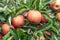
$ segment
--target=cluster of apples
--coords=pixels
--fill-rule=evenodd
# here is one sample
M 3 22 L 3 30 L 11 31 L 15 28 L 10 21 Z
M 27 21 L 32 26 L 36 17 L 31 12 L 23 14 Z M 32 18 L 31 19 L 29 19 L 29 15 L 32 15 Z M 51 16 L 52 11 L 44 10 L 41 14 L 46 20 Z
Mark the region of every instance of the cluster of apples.
M 30 10 L 26 12 L 25 11 L 22 15 L 18 15 L 12 18 L 11 23 L 13 25 L 10 25 L 6 23 L 2 24 L 2 33 L 5 34 L 9 32 L 10 28 L 14 28 L 12 29 L 17 28 L 18 28 L 22 27 L 25 23 L 25 18 L 30 22 L 37 24 L 39 24 L 41 22 L 47 22 L 48 20 L 49 19 L 45 18 L 45 16 L 41 14 L 42 13 L 36 10 Z M 50 8 L 53 10 L 60 10 L 60 4 L 59 0 L 56 0 L 51 3 L 50 4 Z M 60 12 L 59 12 L 55 15 L 57 15 L 57 18 L 60 22 Z
M 37 24 L 39 24 L 42 20 L 42 22 L 46 22 L 47 20 L 39 11 L 35 10 L 29 10 L 28 12 L 24 12 L 22 15 L 18 15 L 12 18 L 11 23 L 13 25 L 10 25 L 6 23 L 2 24 L 2 33 L 5 34 L 9 32 L 10 28 L 14 28 L 12 29 L 17 28 L 18 28 L 22 27 L 25 23 L 25 19 L 24 21 L 25 18 L 30 22 Z
M 55 12 L 60 10 L 60 0 L 54 0 L 54 1 L 50 3 L 50 8 L 55 11 Z M 60 12 L 57 12 L 56 15 L 59 22 L 60 20 Z

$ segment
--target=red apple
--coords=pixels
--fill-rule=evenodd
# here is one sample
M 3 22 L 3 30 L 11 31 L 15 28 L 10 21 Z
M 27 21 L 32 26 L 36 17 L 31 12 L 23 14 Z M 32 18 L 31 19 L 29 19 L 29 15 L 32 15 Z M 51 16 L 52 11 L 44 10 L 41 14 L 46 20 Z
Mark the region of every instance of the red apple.
M 24 17 L 21 15 L 19 15 L 13 18 L 12 19 L 12 24 L 15 28 L 22 27 L 20 26 L 24 25 Z
M 11 27 L 7 24 L 3 24 L 2 27 L 2 33 L 5 34 L 9 32 L 10 28 Z
M 27 19 L 31 22 L 38 24 L 41 22 L 41 13 L 39 11 L 35 10 L 29 10 L 28 14 L 27 15 Z
M 59 22 L 60 20 L 60 12 L 56 13 L 56 15 Z
M 25 11 L 24 10 L 23 15 L 26 19 L 27 17 L 27 15 L 29 10 Z
M 26 19 L 28 12 L 24 12 L 23 15 Z
M 2 38 L 2 34 L 0 34 L 0 40 Z
M 41 18 L 41 22 L 48 22 L 47 18 L 44 18 L 46 17 L 42 15 Z
M 50 3 L 50 5 L 51 9 L 56 10 L 60 10 L 60 0 L 56 0 Z
M 47 35 L 51 35 L 51 32 L 49 31 L 44 31 Z
M 15 29 L 13 25 L 10 25 L 10 28 Z

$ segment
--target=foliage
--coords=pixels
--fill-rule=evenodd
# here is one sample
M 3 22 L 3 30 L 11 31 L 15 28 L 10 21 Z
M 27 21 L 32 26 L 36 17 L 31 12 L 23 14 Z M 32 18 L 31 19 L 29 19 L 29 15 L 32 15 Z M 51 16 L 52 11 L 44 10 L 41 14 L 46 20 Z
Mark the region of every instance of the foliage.
M 48 37 L 48 40 L 60 40 L 60 29 L 59 25 L 60 27 L 60 22 L 57 21 L 56 18 L 55 12 L 50 9 L 48 5 L 49 3 L 53 1 L 54 0 L 24 0 L 26 1 L 22 0 L 0 0 L 0 22 L 6 22 L 10 24 L 11 26 L 11 20 L 13 16 L 14 18 L 14 16 L 22 14 L 24 11 L 29 10 L 33 10 L 33 9 L 37 10 L 41 12 L 43 12 L 44 16 L 49 20 L 48 23 L 41 23 L 42 25 L 42 27 L 38 29 L 35 24 L 28 23 L 30 22 L 26 19 L 25 21 L 25 25 L 21 28 L 17 29 L 10 29 L 10 31 L 5 35 L 4 35 L 2 39 L 5 40 L 37 40 L 35 39 L 40 40 L 45 40 L 46 37 Z M 43 32 L 46 30 L 52 31 L 51 32 L 51 36 L 48 35 Z M 43 35 L 43 37 L 40 37 L 40 35 Z M 50 14 L 52 15 L 49 15 Z M 1 27 L 0 26 L 0 28 L 1 28 Z

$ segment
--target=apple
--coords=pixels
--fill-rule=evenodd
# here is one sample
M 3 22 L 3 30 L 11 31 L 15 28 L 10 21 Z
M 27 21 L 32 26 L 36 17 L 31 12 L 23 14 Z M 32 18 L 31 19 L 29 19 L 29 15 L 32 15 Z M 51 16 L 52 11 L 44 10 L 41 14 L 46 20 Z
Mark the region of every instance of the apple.
M 57 14 L 56 12 L 57 20 L 60 21 L 60 12 L 58 12 Z
M 10 28 L 11 27 L 7 24 L 3 24 L 2 27 L 2 33 L 5 34 L 9 32 Z
M 60 10 L 60 0 L 56 0 L 50 3 L 50 5 L 51 9 L 56 10 Z
M 12 25 L 16 28 L 18 28 L 22 26 L 23 24 L 24 26 L 24 17 L 21 15 L 19 15 L 12 18 Z
M 27 19 L 31 22 L 38 24 L 41 22 L 41 13 L 39 11 L 35 10 L 29 10 L 27 15 Z
M 0 32 L 0 40 L 2 38 L 2 34 Z
M 15 29 L 13 25 L 10 25 L 10 28 Z
M 27 18 L 27 15 L 29 10 L 25 11 L 24 11 L 22 15 L 26 18 Z
M 46 17 L 42 15 L 41 18 L 41 22 L 48 22 L 48 19 L 46 18 L 44 18 Z
M 46 30 L 44 31 L 47 35 L 51 35 L 51 32 Z

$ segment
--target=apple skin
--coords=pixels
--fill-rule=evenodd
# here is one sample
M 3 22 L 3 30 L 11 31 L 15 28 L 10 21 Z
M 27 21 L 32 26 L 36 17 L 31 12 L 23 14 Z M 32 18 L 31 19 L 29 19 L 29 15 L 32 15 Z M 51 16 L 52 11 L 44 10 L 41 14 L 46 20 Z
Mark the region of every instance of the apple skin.
M 27 18 L 27 15 L 29 10 L 25 10 L 27 11 L 24 11 L 22 15 L 26 18 Z
M 3 35 L 0 33 L 0 39 L 1 39 Z
M 50 3 L 50 7 L 51 9 L 57 11 L 55 10 L 60 10 L 60 0 L 56 0 Z
M 46 30 L 44 31 L 47 35 L 51 35 L 51 32 Z
M 15 29 L 13 25 L 10 25 L 10 28 Z
M 41 18 L 41 22 L 48 22 L 48 19 L 46 18 L 44 18 L 46 17 L 42 15 Z
M 18 15 L 18 16 L 12 18 L 12 25 L 16 28 L 18 28 L 22 26 L 23 24 L 24 26 L 24 17 L 22 15 Z
M 41 22 L 41 13 L 39 11 L 35 10 L 29 10 L 28 14 L 27 15 L 27 19 L 31 22 L 38 24 Z
M 23 15 L 26 19 L 28 12 L 24 12 Z
M 60 21 L 60 12 L 58 12 L 57 14 L 56 12 L 57 20 Z
M 7 24 L 3 24 L 2 27 L 2 32 L 3 34 L 7 34 L 9 32 L 10 28 L 11 27 Z

